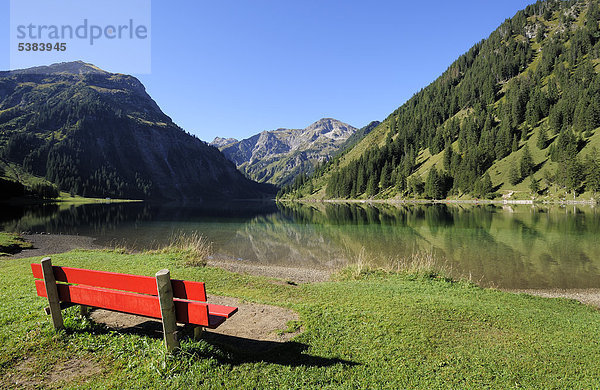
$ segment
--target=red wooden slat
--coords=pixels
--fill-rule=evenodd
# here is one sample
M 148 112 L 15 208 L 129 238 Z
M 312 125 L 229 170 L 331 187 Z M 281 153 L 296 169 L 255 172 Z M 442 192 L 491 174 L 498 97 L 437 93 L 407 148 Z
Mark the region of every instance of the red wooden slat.
M 111 290 L 93 287 L 58 284 L 57 286 L 60 300 L 73 303 L 115 311 L 161 319 L 160 303 L 157 296 L 138 294 L 127 292 Z M 174 299 L 177 321 L 181 323 L 188 323 L 203 326 L 211 327 L 213 325 L 209 322 L 208 307 L 207 303 L 189 301 L 178 299 Z M 45 285 L 43 280 L 35 280 L 37 294 L 42 297 L 46 297 Z
M 57 282 L 61 282 L 86 285 L 96 287 L 113 289 L 140 293 L 144 294 L 157 295 L 156 279 L 151 277 L 100 271 L 94 271 L 82 269 L 66 267 L 53 266 L 54 275 Z M 34 277 L 43 279 L 43 275 L 41 272 L 41 265 L 33 263 L 32 266 Z
M 206 302 L 207 300 L 204 282 L 185 281 L 181 280 L 172 279 L 171 281 L 173 290 L 173 294 L 175 298 L 187 299 L 195 301 L 199 301 Z
M 152 277 L 91 270 L 57 266 L 53 266 L 53 269 L 56 281 L 75 284 L 126 291 L 144 294 L 157 295 L 156 279 Z M 204 283 L 200 282 L 185 281 L 173 279 L 172 281 L 173 294 L 175 298 L 186 299 L 205 302 L 207 300 Z M 35 278 L 43 279 L 41 264 L 33 263 L 31 267 Z
M 228 318 L 232 315 L 236 313 L 238 309 L 237 307 L 233 307 L 227 306 L 222 305 L 208 304 L 208 307 L 209 315 L 214 315 L 223 317 Z

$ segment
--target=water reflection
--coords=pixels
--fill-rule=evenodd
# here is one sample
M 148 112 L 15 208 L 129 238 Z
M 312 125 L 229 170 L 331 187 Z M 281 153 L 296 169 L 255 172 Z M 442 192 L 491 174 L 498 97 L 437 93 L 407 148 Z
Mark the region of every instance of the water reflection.
M 218 257 L 250 262 L 313 268 L 337 268 L 356 260 L 362 252 L 375 264 L 385 266 L 418 251 L 431 251 L 455 276 L 469 276 L 482 284 L 508 288 L 579 288 L 600 287 L 600 247 L 597 241 L 600 231 L 600 217 L 595 208 L 588 206 L 551 207 L 476 205 L 408 205 L 333 204 L 289 205 L 235 203 L 187 206 L 134 203 L 60 206 L 54 205 L 0 208 L 0 230 L 81 234 L 96 237 L 100 244 L 119 243 L 143 249 L 166 241 L 172 233 L 198 231 L 212 241 Z

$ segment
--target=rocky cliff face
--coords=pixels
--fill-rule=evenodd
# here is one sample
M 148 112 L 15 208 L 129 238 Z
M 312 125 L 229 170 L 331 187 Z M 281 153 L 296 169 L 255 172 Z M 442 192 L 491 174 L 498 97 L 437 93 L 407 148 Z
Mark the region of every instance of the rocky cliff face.
M 327 159 L 336 153 L 349 137 L 355 133 L 357 129 L 347 124 L 331 118 L 324 118 L 303 129 L 279 129 L 271 131 L 264 131 L 247 139 L 227 144 L 218 147 L 228 159 L 235 163 L 237 167 L 249 177 L 257 181 L 270 183 L 281 186 L 290 183 L 295 176 L 303 172 L 308 173 L 312 172 L 317 164 Z
M 144 86 L 133 76 L 108 73 L 90 64 L 74 62 L 16 71 L 0 72 L 0 159 L 25 171 L 45 178 L 59 186 L 61 190 L 87 196 L 104 197 L 152 198 L 182 200 L 217 198 L 252 198 L 264 195 L 265 187 L 248 180 L 218 150 L 179 128 L 158 106 L 146 92 Z

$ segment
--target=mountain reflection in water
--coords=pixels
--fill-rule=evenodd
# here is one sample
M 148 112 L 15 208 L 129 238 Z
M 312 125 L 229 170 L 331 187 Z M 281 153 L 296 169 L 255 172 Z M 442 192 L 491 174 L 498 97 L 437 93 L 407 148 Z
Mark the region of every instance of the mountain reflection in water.
M 215 257 L 254 263 L 323 269 L 337 269 L 355 261 L 362 256 L 372 265 L 386 268 L 417 252 L 431 252 L 437 261 L 455 276 L 469 277 L 477 283 L 505 288 L 600 288 L 600 246 L 597 239 L 600 232 L 600 215 L 593 206 L 542 207 L 527 205 L 505 207 L 494 205 L 424 205 L 404 204 L 396 205 L 355 203 L 349 204 L 322 203 L 285 205 L 261 202 L 230 202 L 218 204 L 185 205 L 137 203 L 121 203 L 74 205 L 60 204 L 0 207 L 0 229 L 8 231 L 44 232 L 93 236 L 99 245 L 123 245 L 137 249 L 152 248 L 166 243 L 176 233 L 197 231 L 213 242 Z

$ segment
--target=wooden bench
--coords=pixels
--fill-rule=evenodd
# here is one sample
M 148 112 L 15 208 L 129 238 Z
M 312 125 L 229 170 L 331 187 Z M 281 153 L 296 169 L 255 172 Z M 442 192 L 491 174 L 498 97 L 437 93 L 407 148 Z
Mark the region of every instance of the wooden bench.
M 75 305 L 80 305 L 84 311 L 89 307 L 97 308 L 153 318 L 162 319 L 164 338 L 168 352 L 174 351 L 179 345 L 177 338 L 177 323 L 188 324 L 195 327 L 194 333 L 197 337 L 204 327 L 214 329 L 237 311 L 236 307 L 208 304 L 204 283 L 170 279 L 169 270 L 158 270 L 155 278 L 143 276 L 65 267 L 52 266 L 50 258 L 44 258 L 40 264 L 31 264 L 38 296 L 48 298 L 49 306 L 46 310 L 52 317 L 54 327 L 58 330 L 64 328 L 61 309 Z

